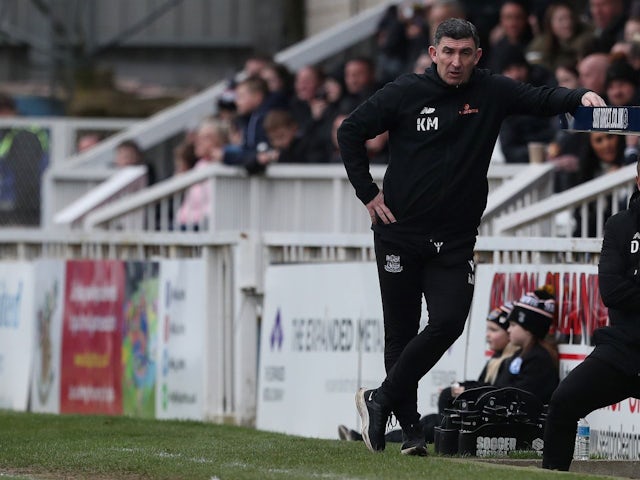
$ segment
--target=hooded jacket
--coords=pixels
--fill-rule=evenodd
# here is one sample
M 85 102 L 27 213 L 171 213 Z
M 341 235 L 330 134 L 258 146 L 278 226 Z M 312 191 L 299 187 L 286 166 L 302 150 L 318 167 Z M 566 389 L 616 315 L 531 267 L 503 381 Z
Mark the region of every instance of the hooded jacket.
M 486 174 L 502 121 L 509 114 L 551 115 L 573 111 L 579 106 L 586 89 L 571 90 L 563 88 L 535 87 L 498 75 L 493 75 L 487 70 L 475 69 L 467 83 L 457 86 L 447 85 L 438 74 L 434 64 L 423 74 L 406 74 L 380 89 L 354 111 L 342 124 L 338 131 L 338 142 L 349 179 L 355 189 L 357 197 L 366 205 L 379 191 L 370 174 L 364 141 L 389 130 L 389 163 L 383 183 L 385 203 L 398 221 L 393 224 L 376 223 L 372 228 L 379 233 L 403 233 L 430 234 L 444 240 L 460 235 L 475 235 L 486 204 L 488 189 Z
M 630 375 L 640 375 L 640 191 L 636 190 L 630 200 L 628 209 L 618 213 L 608 219 L 605 225 L 603 242 L 599 266 L 599 286 L 603 302 L 608 308 L 610 326 L 597 329 L 594 333 L 595 350 L 590 355 L 617 367 Z

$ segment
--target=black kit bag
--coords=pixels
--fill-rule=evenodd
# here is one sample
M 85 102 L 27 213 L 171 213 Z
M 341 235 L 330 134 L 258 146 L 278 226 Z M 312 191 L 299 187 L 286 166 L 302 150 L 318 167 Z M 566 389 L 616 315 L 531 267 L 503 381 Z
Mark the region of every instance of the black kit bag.
M 434 430 L 436 453 L 451 455 L 455 454 L 477 456 L 503 456 L 514 450 L 533 450 L 541 454 L 543 446 L 543 432 L 546 413 L 544 406 L 537 397 L 526 391 L 510 387 L 498 389 L 491 387 L 479 387 L 481 388 L 467 390 L 457 397 L 452 408 L 446 411 L 440 426 Z

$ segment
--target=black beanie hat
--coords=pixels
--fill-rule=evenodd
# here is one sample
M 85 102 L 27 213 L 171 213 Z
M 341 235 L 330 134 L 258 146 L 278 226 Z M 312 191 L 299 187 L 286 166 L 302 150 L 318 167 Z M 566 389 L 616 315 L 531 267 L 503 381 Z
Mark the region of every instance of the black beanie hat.
M 509 326 L 508 316 L 513 308 L 513 304 L 510 302 L 508 302 L 492 310 L 488 315 L 487 320 L 495 323 L 507 331 Z
M 606 74 L 606 86 L 608 87 L 611 82 L 615 80 L 625 81 L 636 86 L 638 85 L 638 74 L 629 63 L 623 60 L 614 61 L 607 69 Z
M 544 338 L 548 332 L 554 316 L 556 303 L 555 298 L 549 292 L 546 286 L 533 292 L 526 292 L 520 299 L 514 303 L 513 309 L 509 315 L 508 321 L 518 324 L 530 332 L 536 337 L 540 339 Z

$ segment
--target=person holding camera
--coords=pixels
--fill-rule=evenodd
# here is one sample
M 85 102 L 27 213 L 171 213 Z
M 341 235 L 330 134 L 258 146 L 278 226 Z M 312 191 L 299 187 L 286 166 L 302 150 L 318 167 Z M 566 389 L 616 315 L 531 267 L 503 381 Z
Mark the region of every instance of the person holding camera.
M 543 468 L 557 470 L 569 470 L 573 455 L 578 420 L 595 410 L 621 401 L 629 397 L 640 398 L 640 234 L 640 191 L 636 189 L 629 202 L 629 208 L 610 217 L 605 224 L 603 243 L 598 267 L 600 292 L 603 302 L 608 308 L 609 326 L 594 330 L 595 349 L 561 381 L 551 398 L 544 436 Z M 640 177 L 636 175 L 636 184 L 640 189 Z

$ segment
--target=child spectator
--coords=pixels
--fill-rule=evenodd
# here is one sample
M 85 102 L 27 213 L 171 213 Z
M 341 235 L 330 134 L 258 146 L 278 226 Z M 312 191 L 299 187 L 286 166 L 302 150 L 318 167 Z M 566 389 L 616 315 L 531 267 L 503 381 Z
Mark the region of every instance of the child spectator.
M 176 218 L 180 230 L 197 230 L 206 229 L 206 223 L 210 217 L 212 199 L 211 184 L 208 180 L 188 187 L 183 201 L 177 213 Z M 207 118 L 201 124 L 196 133 L 194 147 L 195 155 L 198 159 L 193 168 L 200 169 L 220 161 L 220 153 L 228 142 L 229 129 L 227 123 L 215 118 Z

